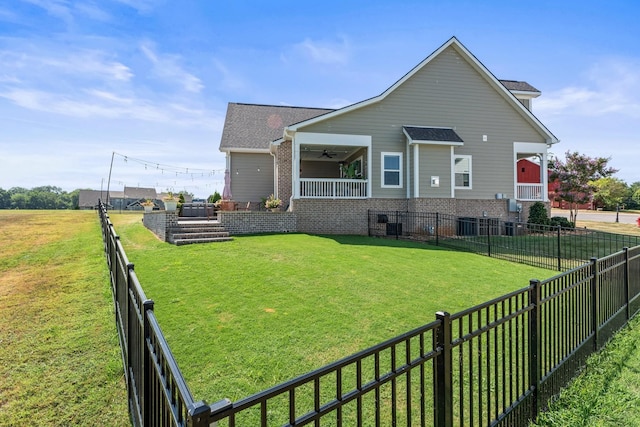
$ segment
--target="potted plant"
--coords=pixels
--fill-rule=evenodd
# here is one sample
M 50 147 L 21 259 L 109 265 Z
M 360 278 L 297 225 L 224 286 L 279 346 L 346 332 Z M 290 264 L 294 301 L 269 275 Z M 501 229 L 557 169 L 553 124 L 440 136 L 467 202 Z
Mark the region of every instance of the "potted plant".
M 155 205 L 153 201 L 151 199 L 147 199 L 139 204 L 144 207 L 144 212 L 152 212 Z
M 218 200 L 217 204 L 220 210 L 225 211 L 233 211 L 236 209 L 236 205 L 237 205 L 235 201 L 231 200 L 219 199 L 221 200 Z
M 174 196 L 172 192 L 168 192 L 167 196 L 163 197 L 163 201 L 165 206 L 165 210 L 169 212 L 175 212 L 177 209 L 177 205 L 179 200 L 178 198 Z
M 272 194 L 264 201 L 265 207 L 266 209 L 270 209 L 273 212 L 278 211 L 281 204 L 281 200 L 277 198 L 275 198 L 274 194 Z

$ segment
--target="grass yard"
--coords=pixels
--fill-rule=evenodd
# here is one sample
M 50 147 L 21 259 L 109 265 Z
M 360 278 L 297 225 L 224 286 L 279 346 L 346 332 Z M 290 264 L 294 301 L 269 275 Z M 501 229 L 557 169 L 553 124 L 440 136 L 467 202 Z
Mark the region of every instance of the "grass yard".
M 0 331 L 0 426 L 38 425 L 43 426 L 77 425 L 88 426 L 129 426 L 122 362 L 113 315 L 108 276 L 96 212 L 60 211 L 0 211 Z
M 610 427 L 627 426 L 640 426 L 640 317 L 636 317 L 610 341 L 604 349 L 590 357 L 584 370 L 560 395 L 559 399 L 551 405 L 550 411 L 541 415 L 536 425 L 542 427 L 558 426 L 567 427 L 592 426 Z
M 613 233 L 640 236 L 640 229 L 637 225 L 621 223 L 610 222 L 606 222 L 584 221 L 580 220 L 578 215 L 577 227 L 585 227 L 590 229 Z
M 196 398 L 213 402 L 225 397 L 237 400 L 434 320 L 436 311 L 445 310 L 454 313 L 527 285 L 531 278 L 546 279 L 556 272 L 416 243 L 355 236 L 313 236 L 297 234 L 236 237 L 234 241 L 221 244 L 174 246 L 161 242 L 142 226 L 139 215 L 122 215 L 112 214 L 111 218 L 148 297 L 156 301 L 155 311 L 176 358 Z

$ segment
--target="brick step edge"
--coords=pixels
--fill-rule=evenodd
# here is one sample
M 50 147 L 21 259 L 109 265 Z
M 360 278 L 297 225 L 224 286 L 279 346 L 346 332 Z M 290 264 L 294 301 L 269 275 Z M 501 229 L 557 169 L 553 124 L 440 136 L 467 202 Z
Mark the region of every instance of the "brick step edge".
M 231 237 L 219 237 L 215 238 L 209 238 L 187 239 L 179 239 L 172 241 L 176 246 L 180 246 L 189 244 L 206 243 L 223 242 L 227 241 L 231 241 L 234 239 Z

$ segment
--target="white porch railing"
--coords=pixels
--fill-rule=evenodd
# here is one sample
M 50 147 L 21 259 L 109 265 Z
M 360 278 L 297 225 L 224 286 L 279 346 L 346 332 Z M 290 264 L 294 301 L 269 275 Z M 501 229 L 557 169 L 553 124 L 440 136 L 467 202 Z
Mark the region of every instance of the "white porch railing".
M 300 178 L 300 198 L 321 198 L 342 199 L 367 198 L 368 180 L 358 179 L 342 179 L 320 178 Z
M 543 191 L 543 184 L 539 184 L 533 183 L 534 184 L 524 183 L 517 183 L 517 192 L 516 199 L 526 201 L 545 201 L 545 195 Z

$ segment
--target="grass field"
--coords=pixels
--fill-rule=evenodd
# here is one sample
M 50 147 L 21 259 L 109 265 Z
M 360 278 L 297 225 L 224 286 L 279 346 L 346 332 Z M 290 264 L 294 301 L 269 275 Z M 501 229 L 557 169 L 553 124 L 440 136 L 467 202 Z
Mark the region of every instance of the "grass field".
M 139 216 L 113 214 L 111 218 L 148 297 L 156 301 L 155 311 L 178 362 L 196 398 L 212 402 L 225 397 L 235 400 L 249 395 L 434 320 L 436 311 L 445 310 L 454 313 L 527 285 L 531 278 L 547 279 L 555 272 L 417 243 L 355 236 L 313 236 L 297 234 L 236 237 L 232 242 L 208 245 L 173 246 L 159 241 L 141 225 Z
M 45 211 L 0 211 L 0 321 L 0 426 L 38 425 L 43 426 L 80 425 L 87 426 L 129 426 L 122 364 L 113 317 L 110 291 L 99 227 L 95 212 Z

